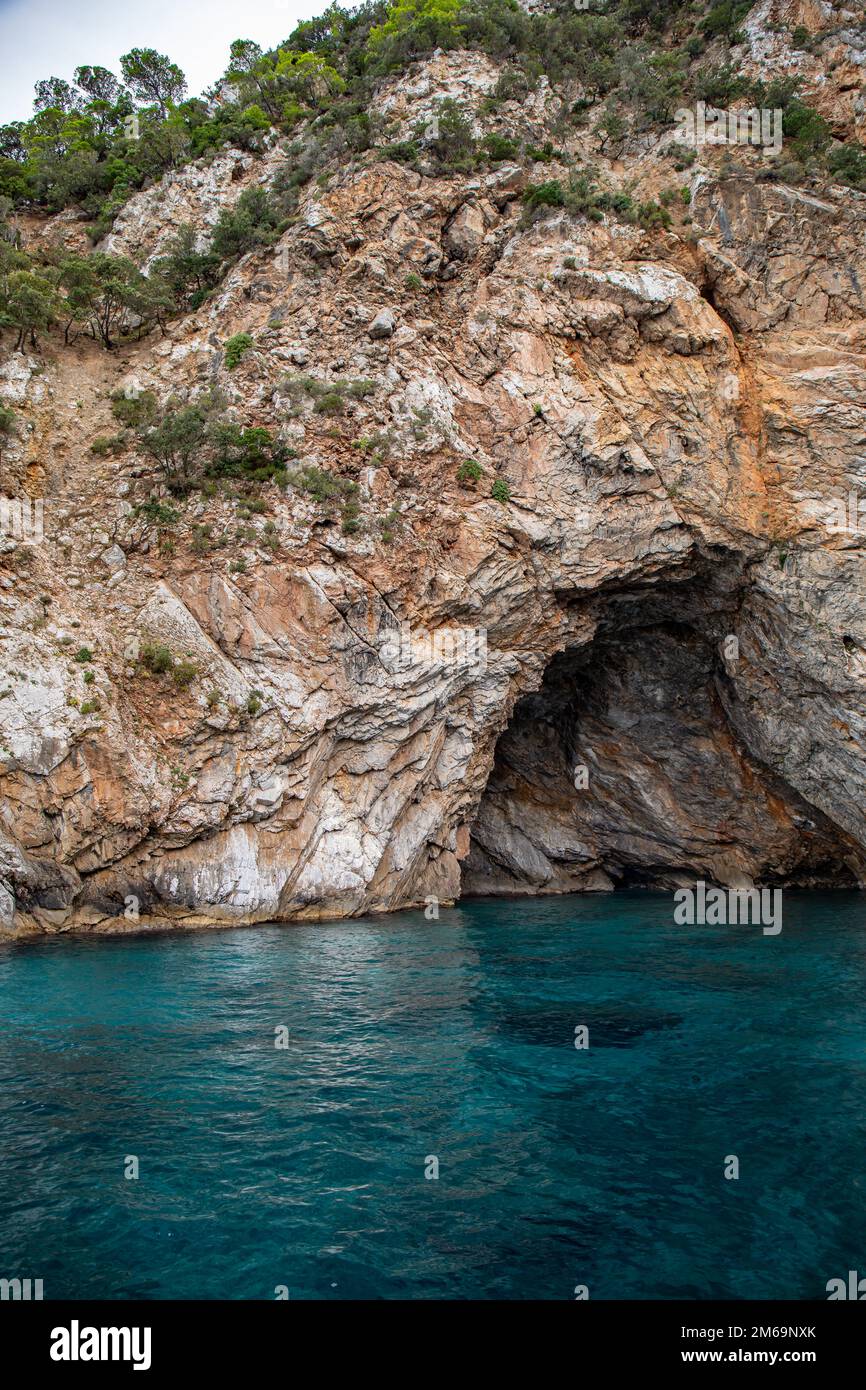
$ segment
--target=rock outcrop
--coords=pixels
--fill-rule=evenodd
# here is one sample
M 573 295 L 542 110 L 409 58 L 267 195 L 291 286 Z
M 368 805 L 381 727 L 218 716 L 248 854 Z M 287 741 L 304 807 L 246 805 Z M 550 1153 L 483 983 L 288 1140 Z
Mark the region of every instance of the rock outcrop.
M 570 136 L 570 152 L 647 197 L 687 181 L 691 202 L 667 231 L 555 212 L 534 223 L 521 210 L 528 171 L 506 161 L 485 172 L 435 177 L 367 156 L 306 187 L 299 215 L 273 249 L 248 253 L 199 310 L 112 355 L 81 343 L 0 361 L 0 389 L 19 414 L 18 433 L 3 450 L 4 490 L 44 498 L 44 540 L 0 539 L 0 932 L 15 933 L 336 917 L 459 898 L 461 892 L 604 890 L 623 884 L 674 885 L 698 875 L 724 883 L 862 884 L 866 876 L 866 551 L 855 505 L 866 489 L 866 197 L 838 186 L 791 187 L 764 179 L 761 154 L 747 149 L 735 169 L 712 147 L 675 176 L 662 139 L 608 160 L 588 126 Z M 280 431 L 303 467 L 355 485 L 361 524 L 348 526 L 303 485 L 262 485 L 263 513 L 220 487 L 174 502 L 176 521 L 162 528 L 141 504 L 164 493 L 155 464 L 139 453 L 93 454 L 93 438 L 113 432 L 109 397 L 129 383 L 165 402 L 219 387 L 239 421 Z M 261 161 L 233 151 L 132 197 L 108 241 L 147 265 L 180 219 L 206 231 L 221 205 L 280 168 L 277 146 Z M 384 87 L 381 106 L 398 122 L 437 91 L 472 104 L 480 130 L 496 64 L 440 55 Z M 159 644 L 195 671 L 186 684 L 146 670 L 141 650 Z M 239 331 L 254 345 L 230 371 L 222 347 Z M 550 91 L 540 90 L 524 116 L 543 133 Z M 76 230 L 59 217 L 28 234 L 59 238 Z M 754 12 L 747 26 L 752 61 L 763 62 Z

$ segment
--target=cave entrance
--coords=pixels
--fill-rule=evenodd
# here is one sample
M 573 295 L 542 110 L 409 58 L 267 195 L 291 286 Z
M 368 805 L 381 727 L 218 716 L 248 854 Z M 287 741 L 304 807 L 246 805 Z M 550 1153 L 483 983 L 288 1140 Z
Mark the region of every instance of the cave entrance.
M 549 662 L 540 690 L 519 700 L 496 748 L 494 765 L 471 832 L 470 851 L 463 868 L 462 895 L 557 893 L 647 887 L 670 889 L 700 880 L 736 887 L 761 885 L 857 887 L 848 840 L 829 820 L 752 757 L 730 727 L 725 708 L 735 692 L 725 644 L 736 624 L 737 575 L 719 575 L 641 593 L 614 595 L 604 602 L 592 643 L 563 650 Z

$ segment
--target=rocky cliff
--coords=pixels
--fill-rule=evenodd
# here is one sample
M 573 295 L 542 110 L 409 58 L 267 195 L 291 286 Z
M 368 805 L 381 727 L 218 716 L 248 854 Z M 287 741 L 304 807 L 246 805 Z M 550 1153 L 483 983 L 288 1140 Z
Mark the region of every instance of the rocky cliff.
M 2 492 L 44 499 L 44 538 L 0 537 L 0 922 L 7 933 L 326 918 L 456 900 L 462 893 L 592 891 L 710 879 L 725 884 L 863 884 L 866 872 L 866 573 L 858 497 L 866 491 L 866 196 L 827 178 L 792 184 L 768 176 L 762 149 L 705 146 L 679 171 L 675 130 L 633 136 L 615 153 L 589 120 L 558 136 L 552 159 L 433 174 L 370 154 L 336 162 L 304 189 L 298 212 L 275 246 L 246 254 L 198 309 L 112 351 L 53 335 L 28 352 L 0 344 L 0 393 L 18 420 L 2 455 Z M 277 432 L 298 457 L 287 485 L 264 481 L 255 494 L 217 485 L 173 497 L 154 462 L 129 439 L 108 453 L 90 447 L 115 431 L 111 397 L 193 400 L 217 388 L 237 422 Z M 126 203 L 103 247 L 148 267 L 182 221 L 204 233 L 246 187 L 272 185 L 287 157 L 276 139 L 262 158 L 236 149 L 170 174 Z M 834 22 L 831 57 L 783 52 L 764 3 L 748 15 L 744 59 L 757 71 L 802 66 L 827 117 L 854 139 L 863 129 L 863 53 L 838 12 L 815 1 L 813 23 Z M 383 82 L 376 99 L 397 142 L 451 96 L 484 134 L 501 65 L 481 53 L 440 53 Z M 590 163 L 603 187 L 649 201 L 679 190 L 669 227 L 552 207 L 528 217 L 525 190 Z M 543 143 L 562 105 L 581 96 L 540 82 L 530 97 L 498 104 L 496 119 Z M 25 240 L 76 243 L 78 224 L 66 214 L 22 218 Z M 253 342 L 233 366 L 224 344 L 241 332 Z

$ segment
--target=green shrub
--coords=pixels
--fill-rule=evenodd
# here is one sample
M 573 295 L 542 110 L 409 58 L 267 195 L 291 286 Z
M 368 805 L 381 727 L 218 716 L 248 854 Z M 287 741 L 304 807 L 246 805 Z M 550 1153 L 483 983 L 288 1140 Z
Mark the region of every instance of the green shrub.
M 485 135 L 481 142 L 481 149 L 491 163 L 517 159 L 519 154 L 520 146 L 516 139 L 495 132 Z
M 540 147 L 528 145 L 526 149 L 526 155 L 528 159 L 534 162 L 551 162 L 562 159 L 563 152 L 554 148 L 551 141 L 547 140 L 544 145 Z
M 172 525 L 178 521 L 180 514 L 176 509 L 155 499 L 151 499 L 144 503 L 138 505 L 134 510 L 136 515 L 142 515 L 151 523 L 161 527 Z
M 605 210 L 612 210 L 622 215 L 628 215 L 633 208 L 632 198 L 626 193 L 604 191 L 598 185 L 594 172 L 590 170 L 573 171 L 565 187 L 558 179 L 539 185 L 529 185 L 524 194 L 524 200 L 530 220 L 542 215 L 545 209 L 551 207 L 564 207 L 571 216 L 586 216 L 592 221 L 602 221 Z
M 829 171 L 842 182 L 858 190 L 866 191 L 866 152 L 859 146 L 844 144 L 835 148 L 829 153 L 827 162 Z
M 358 484 L 349 482 L 344 488 L 342 497 L 341 518 L 341 528 L 344 534 L 353 534 L 360 529 L 360 507 L 357 499 L 359 491 Z
M 693 79 L 693 86 L 696 97 L 717 107 L 726 106 L 748 89 L 748 80 L 730 62 L 719 65 L 708 65 L 697 70 Z
M 111 436 L 101 437 L 93 444 L 100 444 L 98 449 L 91 446 L 92 451 L 102 456 L 107 455 L 117 456 L 126 452 L 129 447 L 128 439 L 125 432 Z
M 607 109 L 594 128 L 604 136 L 606 142 L 611 140 L 615 146 L 624 139 L 628 129 L 625 119 L 609 102 Z
M 318 503 L 323 505 L 328 503 L 340 495 L 340 481 L 332 474 L 313 465 L 307 465 L 290 476 L 289 481 L 298 489 L 307 493 Z
M 665 149 L 664 154 L 673 161 L 676 171 L 681 172 L 694 164 L 697 158 L 697 151 L 675 142 Z
M 416 141 L 409 140 L 381 146 L 378 151 L 379 159 L 414 164 L 419 155 L 419 148 Z
M 289 477 L 289 481 L 300 490 L 309 494 L 318 505 L 331 514 L 338 509 L 341 513 L 344 531 L 349 534 L 359 529 L 358 519 L 360 511 L 358 501 L 359 487 L 357 483 L 308 464 Z
M 471 487 L 482 477 L 483 471 L 480 465 L 474 459 L 465 459 L 460 465 L 457 472 L 457 480 L 462 486 Z
M 368 42 L 370 52 L 382 71 L 404 66 L 409 60 L 432 53 L 436 48 L 452 49 L 460 47 L 466 28 L 460 21 L 461 0 L 399 0 L 383 13 L 383 21 L 371 29 Z
M 253 103 L 244 110 L 241 115 L 241 121 L 245 124 L 256 130 L 266 130 L 270 128 L 271 122 L 269 118 L 259 105 Z
M 389 510 L 385 517 L 379 519 L 380 535 L 383 543 L 388 544 L 393 540 L 395 528 L 400 523 L 400 512 L 398 507 L 394 507 Z
M 161 644 L 146 643 L 141 647 L 139 661 L 152 675 L 164 674 L 172 670 L 174 663 L 174 659 L 168 647 Z
M 213 457 L 207 468 L 208 473 L 215 477 L 247 479 L 254 482 L 264 482 L 273 479 L 279 482 L 285 482 L 287 461 L 296 457 L 296 453 L 264 427 L 244 428 L 230 421 L 216 420 L 209 426 L 208 439 L 213 451 Z M 246 505 L 252 510 L 254 504 L 248 501 Z
M 74 659 L 81 664 L 90 663 L 93 659 L 93 654 L 91 649 L 83 645 L 75 654 Z
M 539 185 L 528 185 L 523 194 L 523 201 L 529 209 L 548 207 L 564 207 L 566 201 L 565 192 L 559 180 L 552 180 Z
M 111 405 L 112 413 L 119 422 L 128 427 L 139 428 L 148 424 L 153 420 L 157 412 L 158 404 L 155 394 L 151 391 L 144 391 L 131 398 L 123 394 L 112 395 Z
M 352 442 L 352 447 L 361 451 L 367 456 L 371 456 L 374 462 L 381 462 L 390 452 L 392 445 L 391 436 L 387 433 L 380 432 L 372 436 L 362 437 Z
M 175 685 L 181 689 L 186 688 L 195 678 L 198 673 L 198 669 L 196 665 L 189 661 L 181 661 L 174 664 L 171 670 L 172 679 Z
M 177 309 L 198 308 L 218 281 L 220 270 L 220 257 L 211 251 L 197 251 L 197 235 L 191 224 L 182 224 L 168 243 L 165 254 L 156 260 L 149 274 L 158 278 L 167 286 Z
M 531 84 L 525 72 L 518 68 L 512 67 L 506 67 L 500 74 L 495 87 L 493 95 L 496 102 L 511 100 L 521 100 L 527 96 L 531 89 Z
M 655 230 L 659 228 L 668 229 L 672 221 L 670 213 L 653 200 L 648 200 L 638 205 L 637 212 L 637 221 L 644 230 Z
M 667 124 L 673 117 L 675 109 L 682 104 L 687 84 L 687 59 L 680 51 L 653 51 L 644 41 L 621 50 L 617 61 L 619 88 L 634 114 L 635 126 L 641 130 Z
M 701 31 L 710 38 L 723 37 L 732 43 L 736 42 L 739 34 L 739 26 L 751 8 L 752 0 L 723 0 L 714 5 L 700 25 Z
M 783 108 L 783 128 L 785 137 L 791 137 L 797 157 L 802 160 L 820 155 L 830 143 L 832 137 L 829 124 L 817 111 L 795 97 Z
M 233 209 L 222 209 L 215 229 L 211 249 L 216 256 L 223 259 L 240 256 L 256 247 L 270 245 L 278 238 L 284 225 L 283 212 L 272 195 L 259 186 L 242 191 Z
M 175 493 L 182 494 L 194 486 L 199 478 L 199 461 L 205 444 L 210 417 L 210 404 L 205 399 L 183 407 L 171 399 L 161 417 L 151 428 L 140 430 L 139 435 L 142 448 L 161 465 L 168 487 Z
M 114 348 L 116 341 L 128 335 L 127 314 L 132 313 L 138 316 L 140 328 L 155 321 L 162 323 L 173 305 L 169 290 L 156 278 L 145 277 L 134 263 L 125 257 L 94 251 L 87 255 L 65 254 L 57 267 L 56 279 L 66 294 L 61 309 L 67 324 L 65 338 L 73 324 L 78 331 L 85 331 L 107 349 Z
M 427 152 L 437 168 L 443 171 L 471 170 L 475 165 L 476 145 L 470 120 L 455 100 L 449 97 L 438 102 L 435 114 L 435 135 L 427 142 Z M 442 0 L 435 1 L 442 4 Z
M 247 332 L 241 332 L 229 338 L 225 344 L 225 364 L 228 370 L 233 370 L 241 360 L 247 351 L 253 347 L 253 339 Z
M 341 414 L 344 408 L 344 396 L 358 401 L 375 393 L 376 386 L 374 381 L 365 378 L 355 379 L 339 379 L 326 383 L 308 375 L 299 377 L 288 377 L 283 379 L 280 386 L 296 400 L 303 395 L 308 395 L 313 399 L 315 412 L 326 414 Z
M 335 384 L 335 389 L 342 391 L 353 399 L 363 399 L 373 394 L 376 388 L 372 380 L 362 378 L 344 381 L 339 379 Z
M 491 498 L 505 504 L 511 500 L 511 492 L 508 483 L 502 479 L 497 479 L 493 484 L 491 488 Z
M 193 529 L 193 535 L 191 543 L 191 548 L 194 554 L 201 555 L 207 553 L 210 548 L 212 533 L 212 529 L 210 525 L 196 525 Z

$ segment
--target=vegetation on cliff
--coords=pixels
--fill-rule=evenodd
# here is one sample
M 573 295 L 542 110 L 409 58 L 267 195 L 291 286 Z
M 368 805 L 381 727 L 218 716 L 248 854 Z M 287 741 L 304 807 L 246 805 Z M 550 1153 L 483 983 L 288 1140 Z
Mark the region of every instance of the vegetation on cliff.
M 333 4 L 319 18 L 301 23 L 279 47 L 266 53 L 251 39 L 234 41 L 224 75 L 204 97 L 187 98 L 185 76 L 169 58 L 149 48 L 132 50 L 121 59 L 121 78 L 99 66 L 78 66 L 73 84 L 54 76 L 37 84 L 34 117 L 0 126 L 0 196 L 57 210 L 76 205 L 92 220 L 95 240 L 108 229 L 117 210 L 132 192 L 180 165 L 230 146 L 260 151 L 273 130 L 289 135 L 306 121 L 317 144 L 320 163 L 337 153 L 357 153 L 379 143 L 371 99 L 378 82 L 438 48 L 478 50 L 509 64 L 502 77 L 499 99 L 529 91 L 545 75 L 554 85 L 577 81 L 585 92 L 576 109 L 563 110 L 563 121 L 580 119 L 583 108 L 605 98 L 607 114 L 641 130 L 667 121 L 684 100 L 730 101 L 741 97 L 785 109 L 785 128 L 799 160 L 821 159 L 830 151 L 832 172 L 858 187 L 866 187 L 866 162 L 859 148 L 840 146 L 826 121 L 796 96 L 796 83 L 755 84 L 740 74 L 730 55 L 750 5 L 730 0 L 705 5 L 673 0 L 663 7 L 648 0 L 621 0 L 604 11 L 576 10 L 569 0 L 558 0 L 542 13 L 528 14 L 513 0 L 371 0 L 352 11 Z
M 371 99 L 379 82 L 439 48 L 477 50 L 504 62 L 499 82 L 484 106 L 493 118 L 507 100 L 527 95 L 544 76 L 563 93 L 553 137 L 587 121 L 589 111 L 603 102 L 594 127 L 607 153 L 622 149 L 630 134 L 667 126 L 684 102 L 748 103 L 782 110 L 786 145 L 782 158 L 768 163 L 761 176 L 795 182 L 819 171 L 866 190 L 866 156 L 859 146 L 835 140 L 829 123 L 799 95 L 795 77 L 756 82 L 739 71 L 732 55 L 749 4 L 730 1 L 702 6 L 676 0 L 662 8 L 645 0 L 622 0 L 603 13 L 575 9 L 563 0 L 542 13 L 528 14 L 513 0 L 372 0 L 352 11 L 332 4 L 319 19 L 302 22 L 279 48 L 264 53 L 252 39 L 233 42 L 224 76 L 203 98 L 187 98 L 185 75 L 168 57 L 146 47 L 123 56 L 120 78 L 100 66 L 78 66 L 73 84 L 55 76 L 37 83 L 33 118 L 0 127 L 0 330 L 11 329 L 16 348 L 37 347 L 40 335 L 57 327 L 68 342 L 84 332 L 110 349 L 122 334 L 140 334 L 174 314 L 198 308 L 236 258 L 281 236 L 297 206 L 299 190 L 336 158 L 354 158 L 366 152 L 414 165 L 435 176 L 516 160 L 539 163 L 563 157 L 550 140 L 540 149 L 505 127 L 476 139 L 468 114 L 449 98 L 439 103 L 437 122 L 411 139 L 389 144 L 386 125 Z M 223 208 L 209 244 L 200 245 L 192 228 L 184 225 L 146 276 L 127 258 L 100 253 L 69 255 L 49 247 L 37 255 L 24 253 L 9 215 L 19 206 L 80 209 L 98 242 L 129 195 L 171 170 L 230 146 L 260 154 L 273 139 L 288 139 L 286 164 L 271 189 L 247 188 L 232 208 Z M 596 220 L 606 213 L 651 229 L 671 224 L 667 208 L 599 187 L 593 171 L 574 170 L 566 182 L 556 178 L 532 184 L 525 195 L 528 217 L 559 207 Z M 564 98 L 575 86 L 584 94 L 575 101 Z

